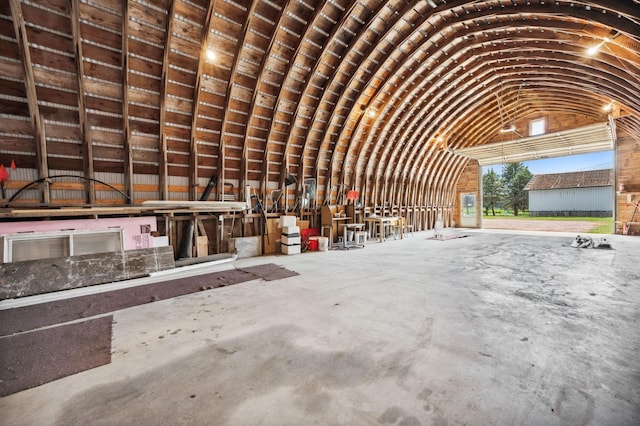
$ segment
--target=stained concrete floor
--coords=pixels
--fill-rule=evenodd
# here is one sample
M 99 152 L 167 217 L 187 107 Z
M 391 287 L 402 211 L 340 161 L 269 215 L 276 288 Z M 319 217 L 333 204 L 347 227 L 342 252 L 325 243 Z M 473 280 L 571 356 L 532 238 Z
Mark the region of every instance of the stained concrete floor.
M 269 282 L 255 281 L 153 303 L 115 312 L 113 363 L 0 399 L 0 425 L 157 425 L 161 424 L 256 425 L 640 425 L 640 238 L 619 236 L 609 237 L 614 250 L 578 249 L 569 247 L 575 235 L 468 232 L 469 237 L 444 241 L 427 240 L 428 232 L 401 240 L 370 244 L 363 249 L 236 260 L 235 265 L 244 266 L 273 262 L 300 273 L 297 277 Z

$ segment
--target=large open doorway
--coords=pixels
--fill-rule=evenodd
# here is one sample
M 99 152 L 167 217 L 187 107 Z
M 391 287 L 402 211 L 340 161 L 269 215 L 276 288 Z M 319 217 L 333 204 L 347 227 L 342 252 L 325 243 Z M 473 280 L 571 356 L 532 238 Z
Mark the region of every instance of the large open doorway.
M 482 228 L 489 229 L 532 230 L 609 234 L 614 230 L 615 199 L 614 155 L 612 150 L 593 153 L 522 162 L 522 163 L 485 166 L 483 172 Z

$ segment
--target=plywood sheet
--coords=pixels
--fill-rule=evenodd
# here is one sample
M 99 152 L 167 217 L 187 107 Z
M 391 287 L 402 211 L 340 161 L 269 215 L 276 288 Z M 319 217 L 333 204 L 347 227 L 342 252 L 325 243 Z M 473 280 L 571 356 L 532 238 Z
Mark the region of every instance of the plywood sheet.
M 107 364 L 111 362 L 111 348 L 113 315 L 103 317 L 9 336 L 0 337 L 0 397 L 4 396 L 47 383 L 76 373 Z

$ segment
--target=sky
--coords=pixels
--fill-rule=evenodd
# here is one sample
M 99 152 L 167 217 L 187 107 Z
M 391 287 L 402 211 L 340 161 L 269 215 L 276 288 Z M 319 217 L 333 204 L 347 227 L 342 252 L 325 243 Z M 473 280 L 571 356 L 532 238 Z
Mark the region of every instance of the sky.
M 613 168 L 613 150 L 608 151 L 576 155 L 546 159 L 522 162 L 534 174 L 562 173 Z M 487 173 L 492 168 L 497 174 L 501 174 L 503 164 L 483 167 L 483 173 Z

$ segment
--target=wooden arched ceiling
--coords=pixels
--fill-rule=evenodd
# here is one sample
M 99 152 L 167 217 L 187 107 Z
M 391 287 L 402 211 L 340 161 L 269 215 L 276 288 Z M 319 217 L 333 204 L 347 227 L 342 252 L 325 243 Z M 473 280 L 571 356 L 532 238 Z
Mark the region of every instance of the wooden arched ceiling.
M 519 125 L 529 118 L 545 114 L 549 119 L 579 125 L 608 121 L 603 106 L 613 101 L 618 130 L 640 139 L 640 2 L 636 0 L 577 1 L 573 0 L 422 0 L 418 1 L 340 0 L 210 0 L 5 0 L 0 3 L 0 112 L 3 124 L 0 134 L 1 163 L 16 162 L 20 169 L 32 170 L 34 179 L 62 171 L 93 177 L 122 188 L 135 202 L 147 199 L 197 199 L 212 174 L 219 178 L 218 192 L 231 183 L 241 198 L 247 184 L 266 197 L 269 190 L 283 185 L 287 173 L 302 179 L 317 178 L 321 201 L 333 202 L 338 183 L 359 190 L 366 205 L 386 203 L 417 206 L 450 204 L 455 182 L 468 161 L 453 150 L 495 142 L 505 121 Z M 117 202 L 88 182 L 80 198 L 90 204 Z M 47 187 L 40 201 L 54 202 Z M 591 57 L 586 50 L 599 43 L 601 48 Z

